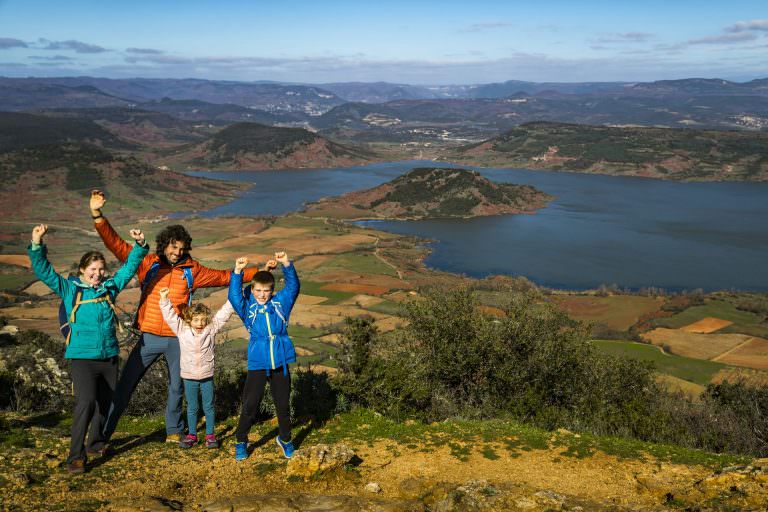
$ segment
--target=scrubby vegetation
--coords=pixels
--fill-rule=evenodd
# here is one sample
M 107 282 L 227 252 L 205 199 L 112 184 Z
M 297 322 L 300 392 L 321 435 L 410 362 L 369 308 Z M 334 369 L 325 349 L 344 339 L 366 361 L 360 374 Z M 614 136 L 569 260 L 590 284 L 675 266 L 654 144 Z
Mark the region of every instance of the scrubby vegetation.
M 601 354 L 589 340 L 588 328 L 531 294 L 509 295 L 506 302 L 498 306 L 505 314 L 488 316 L 479 311 L 477 299 L 465 290 L 434 292 L 406 307 L 407 327 L 388 333 L 379 333 L 369 319 L 349 319 L 339 367 L 338 387 L 352 402 L 397 419 L 416 418 L 431 421 L 454 417 L 479 418 L 513 417 L 549 429 L 561 427 L 604 435 L 614 435 L 712 450 L 765 456 L 768 452 L 768 417 L 768 390 L 735 383 L 709 385 L 699 403 L 657 385 L 651 364 Z

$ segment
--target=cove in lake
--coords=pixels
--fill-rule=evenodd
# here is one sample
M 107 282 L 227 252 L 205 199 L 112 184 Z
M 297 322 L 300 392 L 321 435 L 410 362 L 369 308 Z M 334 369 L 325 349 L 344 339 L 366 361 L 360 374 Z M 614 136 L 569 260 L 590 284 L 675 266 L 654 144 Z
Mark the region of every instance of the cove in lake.
M 652 286 L 673 290 L 702 288 L 707 291 L 725 289 L 768 291 L 768 183 L 679 183 L 651 179 L 509 169 L 474 168 L 493 181 L 532 185 L 556 197 L 548 206 L 532 215 L 496 216 L 462 220 L 452 219 L 413 221 L 368 221 L 361 224 L 392 232 L 433 239 L 427 265 L 443 270 L 480 277 L 492 274 L 522 275 L 541 285 L 569 289 L 590 289 L 606 283 L 634 289 Z M 204 212 L 203 216 L 238 215 L 279 215 L 300 209 L 304 202 L 379 185 L 417 166 L 460 167 L 442 162 L 402 161 L 353 168 L 244 172 L 193 172 L 197 176 L 254 183 L 254 187 L 229 204 Z

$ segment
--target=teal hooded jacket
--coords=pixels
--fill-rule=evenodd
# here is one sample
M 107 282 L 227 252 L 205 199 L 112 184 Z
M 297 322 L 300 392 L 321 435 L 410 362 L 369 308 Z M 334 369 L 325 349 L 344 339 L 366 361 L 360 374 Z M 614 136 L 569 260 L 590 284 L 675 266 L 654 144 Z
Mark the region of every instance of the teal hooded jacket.
M 130 281 L 142 260 L 149 250 L 148 246 L 134 245 L 125 263 L 113 276 L 108 278 L 95 288 L 78 280 L 69 280 L 56 273 L 48 259 L 46 245 L 32 245 L 28 246 L 28 252 L 33 269 L 37 277 L 62 298 L 69 319 L 78 290 L 82 291 L 81 301 L 96 299 L 108 295 L 110 301 L 114 304 L 117 295 Z M 70 340 L 65 352 L 65 358 L 74 359 L 106 359 L 118 355 L 119 348 L 115 330 L 116 320 L 114 312 L 107 301 L 80 304 L 75 314 L 75 321 L 70 323 L 71 333 Z

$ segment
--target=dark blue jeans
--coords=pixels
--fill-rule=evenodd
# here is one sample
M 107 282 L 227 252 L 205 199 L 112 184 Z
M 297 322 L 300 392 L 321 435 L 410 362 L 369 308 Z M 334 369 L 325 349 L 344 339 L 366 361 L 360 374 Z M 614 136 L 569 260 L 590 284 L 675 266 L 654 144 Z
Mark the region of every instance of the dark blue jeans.
M 166 358 L 169 373 L 168 394 L 165 417 L 167 435 L 183 433 L 184 429 L 184 421 L 182 415 L 183 383 L 180 373 L 180 349 L 177 337 L 165 337 L 143 332 L 140 340 L 133 348 L 121 372 L 105 424 L 104 429 L 105 438 L 110 439 L 115 430 L 118 422 L 124 412 L 137 385 L 149 367 L 162 355 Z
M 183 379 L 184 383 L 185 395 L 187 403 L 187 421 L 190 435 L 196 435 L 199 406 L 198 393 L 202 394 L 202 407 L 204 412 L 206 425 L 206 434 L 210 435 L 214 434 L 215 420 L 214 397 L 214 386 L 213 377 L 201 380 Z

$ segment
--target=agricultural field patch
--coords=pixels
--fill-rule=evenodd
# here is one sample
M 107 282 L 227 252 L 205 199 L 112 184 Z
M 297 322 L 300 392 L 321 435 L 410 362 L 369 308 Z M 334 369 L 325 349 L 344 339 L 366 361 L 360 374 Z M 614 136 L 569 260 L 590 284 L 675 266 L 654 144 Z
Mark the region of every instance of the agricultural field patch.
M 733 324 L 731 321 L 712 317 L 707 317 L 691 324 L 681 327 L 682 331 L 695 333 L 711 333 Z
M 731 322 L 734 324 L 741 324 L 750 325 L 757 324 L 763 319 L 752 313 L 739 310 L 732 304 L 728 302 L 720 300 L 708 300 L 705 305 L 691 307 L 682 312 L 667 318 L 661 319 L 657 322 L 657 326 L 677 329 L 692 324 L 706 318 L 715 318 Z
M 668 374 L 660 374 L 657 375 L 657 382 L 664 386 L 669 390 L 682 392 L 690 397 L 695 399 L 699 397 L 706 388 L 704 385 L 699 384 L 678 378 Z
M 387 293 L 390 289 L 388 288 L 371 285 L 351 283 L 338 283 L 334 284 L 328 284 L 322 287 L 326 290 L 347 292 L 355 294 L 362 294 L 375 295 L 379 296 Z
M 723 363 L 672 355 L 664 353 L 656 346 L 641 343 L 609 340 L 593 340 L 594 345 L 597 349 L 604 353 L 622 357 L 628 357 L 644 361 L 652 362 L 660 374 L 669 375 L 676 378 L 702 386 L 708 384 L 719 371 L 727 367 Z
M 643 338 L 658 346 L 662 347 L 673 354 L 698 359 L 712 359 L 742 344 L 751 337 L 741 334 L 710 334 L 690 333 L 678 329 L 658 328 L 642 334 Z
M 768 386 L 768 372 L 749 368 L 737 367 L 729 367 L 724 368 L 715 375 L 712 380 L 713 383 L 730 382 L 743 382 L 748 385 L 757 386 Z
M 345 305 L 357 305 L 360 307 L 367 308 L 381 303 L 385 300 L 377 296 L 368 295 L 364 294 L 358 294 L 346 300 L 341 302 L 340 304 Z
M 386 264 L 371 252 L 364 252 L 360 253 L 351 253 L 339 255 L 327 262 L 327 267 L 337 267 L 346 269 L 363 274 L 373 274 L 391 276 L 396 277 L 397 275 L 394 269 L 390 266 Z
M 662 306 L 663 300 L 658 298 L 626 295 L 619 295 L 603 297 L 591 296 L 568 296 L 555 296 L 554 301 L 572 318 L 582 321 L 601 323 L 618 330 L 626 330 L 635 323 L 642 315 L 656 311 Z
M 6 254 L 4 255 L 0 255 L 0 264 L 3 264 L 17 266 L 29 269 L 31 268 L 30 260 L 27 254 Z
M 722 355 L 718 356 L 715 360 L 731 365 L 747 367 L 762 370 L 768 370 L 768 340 L 760 338 L 754 337 L 744 342 L 744 343 Z

